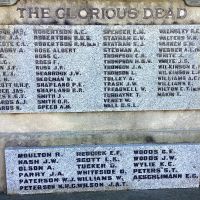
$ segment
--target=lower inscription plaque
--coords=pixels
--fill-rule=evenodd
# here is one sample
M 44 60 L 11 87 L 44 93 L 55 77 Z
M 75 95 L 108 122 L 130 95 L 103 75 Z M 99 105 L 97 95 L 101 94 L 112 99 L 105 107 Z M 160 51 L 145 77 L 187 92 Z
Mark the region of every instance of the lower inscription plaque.
M 200 145 L 188 145 L 107 145 L 62 147 L 28 148 L 7 148 L 5 151 L 7 179 L 7 188 L 9 194 L 28 194 L 62 192 L 96 191 L 115 190 L 138 189 L 180 188 L 188 188 L 199 187 L 200 159 Z
M 79 112 L 102 111 L 128 111 L 151 110 L 173 110 L 200 109 L 200 25 L 193 25 L 125 26 L 75 26 L 53 25 L 49 26 L 45 25 L 41 26 L 37 25 L 18 25 L 14 26 L 0 26 L 0 112 L 7 113 L 40 112 Z

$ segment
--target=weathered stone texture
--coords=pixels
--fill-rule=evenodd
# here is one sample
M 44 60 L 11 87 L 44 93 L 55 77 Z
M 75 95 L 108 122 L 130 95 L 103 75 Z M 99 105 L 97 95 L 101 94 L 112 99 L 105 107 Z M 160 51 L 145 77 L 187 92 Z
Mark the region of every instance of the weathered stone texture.
M 200 142 L 200 111 L 196 110 L 192 111 L 158 111 L 138 112 L 88 113 L 63 113 L 41 114 L 1 114 L 0 117 L 0 171 L 0 191 L 5 191 L 5 174 L 4 151 L 4 147 L 17 146 L 54 146 L 71 144 L 114 143 L 144 143 L 149 142 L 164 143 L 193 142 Z M 15 6 L 5 7 L 0 7 L 0 24 L 59 24 L 150 24 L 196 24 L 200 23 L 200 8 L 194 7 L 186 7 L 184 1 L 180 0 L 160 0 L 150 1 L 146 0 L 140 1 L 99 1 L 80 1 L 62 0 L 57 1 L 29 0 L 21 0 Z M 19 13 L 15 11 L 17 7 L 31 7 L 29 6 L 56 7 L 100 7 L 136 7 L 142 9 L 145 7 L 163 7 L 167 9 L 171 7 L 175 9 L 181 7 L 187 9 L 188 13 L 187 18 L 181 20 L 173 19 L 152 19 L 146 20 L 139 18 L 135 20 L 84 20 L 79 21 L 75 20 L 62 21 L 34 19 L 19 19 Z M 64 131 L 74 131 L 77 133 L 69 132 Z M 63 132 L 62 134 L 53 132 Z M 129 131 L 124 133 L 124 130 Z M 102 132 L 95 132 L 104 130 Z M 85 131 L 81 133 L 78 132 Z

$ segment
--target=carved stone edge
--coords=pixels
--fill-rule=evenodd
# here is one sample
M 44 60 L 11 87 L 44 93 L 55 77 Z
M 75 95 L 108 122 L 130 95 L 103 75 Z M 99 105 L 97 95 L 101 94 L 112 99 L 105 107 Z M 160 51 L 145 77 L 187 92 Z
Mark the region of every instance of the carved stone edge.
M 186 4 L 186 5 L 195 7 L 196 6 L 200 6 L 200 0 L 184 0 Z
M 10 6 L 15 4 L 20 0 L 7 0 L 9 1 L 4 0 L 0 0 L 0 6 Z

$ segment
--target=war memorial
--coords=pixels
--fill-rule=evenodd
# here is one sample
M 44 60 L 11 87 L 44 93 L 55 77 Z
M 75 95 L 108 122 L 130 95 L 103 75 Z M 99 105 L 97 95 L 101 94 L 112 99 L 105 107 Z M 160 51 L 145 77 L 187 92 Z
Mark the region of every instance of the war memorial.
M 0 162 L 0 192 L 11 198 L 16 195 L 29 196 L 63 194 L 91 193 L 95 194 L 116 191 L 136 191 L 140 194 L 145 191 L 169 191 L 175 189 L 194 189 L 198 190 L 200 178 L 200 43 L 200 0 L 176 0 L 172 1 L 160 0 L 70 0 L 0 0 Z

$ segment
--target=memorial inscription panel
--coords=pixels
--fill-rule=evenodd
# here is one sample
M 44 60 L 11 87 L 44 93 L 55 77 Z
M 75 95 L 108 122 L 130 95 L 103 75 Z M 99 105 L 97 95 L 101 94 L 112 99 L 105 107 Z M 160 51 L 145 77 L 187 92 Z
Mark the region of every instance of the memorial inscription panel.
M 15 26 L 1 26 L 0 31 L 0 112 L 5 113 L 42 112 L 80 112 L 103 111 L 129 111 L 152 110 L 175 110 L 200 109 L 200 25 L 195 25 L 125 26 L 63 26 L 45 25 L 41 26 L 37 25 L 17 25 Z
M 188 188 L 199 187 L 200 159 L 200 145 L 192 145 L 114 145 L 84 146 L 37 148 L 7 148 L 5 151 L 7 179 L 7 189 L 9 194 L 28 194 L 60 192 L 98 191 L 113 190 L 140 189 L 180 188 Z

